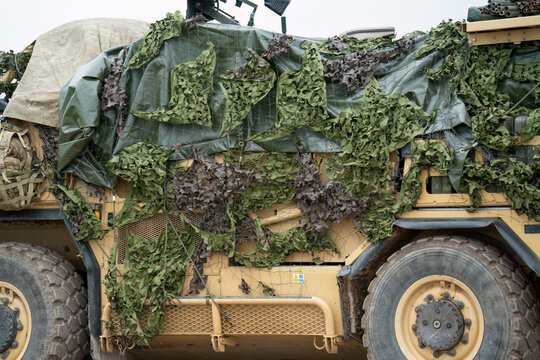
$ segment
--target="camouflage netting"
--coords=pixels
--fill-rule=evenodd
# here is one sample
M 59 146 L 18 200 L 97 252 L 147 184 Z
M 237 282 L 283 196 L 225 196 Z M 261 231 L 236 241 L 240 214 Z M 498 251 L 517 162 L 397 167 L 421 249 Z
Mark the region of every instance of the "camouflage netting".
M 240 125 L 250 112 L 252 107 L 268 94 L 271 89 L 273 88 L 276 76 L 269 63 L 249 48 L 249 57 L 246 64 L 234 70 L 229 71 L 220 77 L 220 85 L 226 97 L 226 112 L 220 135 L 224 135 Z
M 13 81 L 8 83 L 0 82 L 0 93 L 5 101 L 9 101 L 18 85 L 25 71 L 31 56 L 31 52 L 25 52 L 15 53 L 11 50 L 6 52 L 0 50 L 0 78 L 10 71 L 13 75 Z
M 119 81 L 111 76 L 119 73 L 119 60 L 109 67 L 123 49 L 112 50 L 80 70 L 64 88 L 61 109 L 62 120 L 58 168 L 100 186 L 113 187 L 116 175 L 133 183 L 132 189 L 113 225 L 120 226 L 163 213 L 168 220 L 166 229 L 152 242 L 128 233 L 128 264 L 121 275 L 115 265 L 116 247 L 111 254 L 106 290 L 121 320 L 126 343 L 145 344 L 162 329 L 163 301 L 170 296 L 197 293 L 205 288 L 204 263 L 213 252 L 223 254 L 234 264 L 268 269 L 281 264 L 295 252 L 309 253 L 316 265 L 321 251 L 339 251 L 329 234 L 330 225 L 348 218 L 369 241 L 376 242 L 389 236 L 393 221 L 404 212 L 413 209 L 421 192 L 420 170 L 429 168 L 449 177 L 448 191 L 470 194 L 471 211 L 481 204 L 480 191 L 494 185 L 500 187 L 516 211 L 540 221 L 540 168 L 536 152 L 522 144 L 540 133 L 540 114 L 538 48 L 528 44 L 518 46 L 509 44 L 469 48 L 459 23 L 447 21 L 427 34 L 396 41 L 390 38 L 361 40 L 345 37 L 321 41 L 281 36 L 250 28 L 198 23 L 146 50 L 147 40 L 132 44 L 123 65 L 137 63 L 137 67 L 126 67 Z M 286 231 L 273 232 L 263 225 L 255 212 L 282 203 L 295 204 L 301 212 L 301 220 Z M 127 110 L 116 103 L 100 114 L 100 89 L 89 86 L 84 75 L 89 70 L 123 97 Z M 144 297 L 151 298 L 152 315 L 147 325 L 139 323 Z M 274 288 L 260 282 L 257 291 L 243 281 L 240 290 L 275 295 Z M 189 262 L 197 272 L 187 291 L 181 285 Z M 182 26 L 181 17 L 165 21 L 170 30 Z M 402 174 L 404 157 L 412 158 L 407 174 Z M 172 225 L 171 216 L 180 218 L 180 229 Z M 171 270 L 167 264 L 174 258 L 176 266 Z M 114 135 L 121 126 L 123 137 Z M 185 163 L 176 163 L 180 159 L 193 159 Z M 476 155 L 482 156 L 482 162 L 474 161 Z M 108 69 L 111 81 L 105 80 Z M 106 92 L 108 100 L 115 96 Z
M 169 103 L 167 107 L 150 112 L 136 111 L 132 112 L 135 116 L 140 118 L 173 124 L 195 124 L 205 126 L 211 126 L 211 117 L 208 102 L 209 96 L 212 92 L 213 80 L 212 75 L 215 67 L 216 57 L 213 44 L 208 42 L 208 48 L 199 55 L 195 60 L 177 65 L 171 72 L 171 87 L 170 91 L 171 95 Z

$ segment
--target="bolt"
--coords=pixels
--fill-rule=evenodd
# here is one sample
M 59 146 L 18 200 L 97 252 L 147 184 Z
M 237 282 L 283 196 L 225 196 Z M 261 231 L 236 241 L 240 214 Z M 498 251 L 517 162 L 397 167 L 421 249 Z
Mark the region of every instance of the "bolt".
M 430 302 L 434 300 L 434 299 L 433 295 L 429 294 L 428 294 L 424 300 L 426 302 Z
M 450 294 L 448 292 L 444 292 L 443 294 L 443 298 L 445 299 L 449 299 L 450 298 Z
M 435 311 L 438 315 L 440 313 L 440 309 L 438 308 L 436 308 Z
M 418 307 L 415 307 L 415 312 L 418 313 L 421 311 L 421 307 L 420 306 L 416 306 Z
M 17 316 L 20 312 L 20 309 L 17 307 L 16 308 L 15 306 L 14 311 Z
M 463 344 L 467 344 L 469 340 L 469 333 L 467 333 L 463 335 L 461 341 Z
M 18 347 L 19 345 L 19 344 L 15 339 L 10 347 L 12 349 L 14 349 Z
M 470 330 L 471 325 L 472 323 L 471 319 L 467 318 L 466 320 L 465 318 L 465 323 L 466 327 Z
M 412 327 L 413 332 L 416 332 L 418 328 L 416 324 L 413 324 Z
M 451 349 L 447 351 L 446 354 L 453 357 L 454 356 L 456 356 L 456 351 L 455 349 Z
M 9 301 L 8 298 L 3 298 L 5 297 L 1 298 L 0 297 L 0 301 L 5 305 L 7 305 Z
M 449 322 L 450 323 L 446 323 L 448 324 L 446 325 L 449 330 L 452 326 L 453 325 Z
M 17 330 L 19 331 L 23 330 L 23 326 L 21 322 L 22 321 L 18 321 Z
M 435 320 L 433 323 L 433 327 L 437 329 L 439 329 L 441 326 L 441 322 L 439 320 Z
M 423 320 L 423 325 L 428 325 L 428 321 L 427 320 Z
M 423 340 L 418 339 L 418 344 L 420 348 L 425 348 L 426 345 L 421 341 Z

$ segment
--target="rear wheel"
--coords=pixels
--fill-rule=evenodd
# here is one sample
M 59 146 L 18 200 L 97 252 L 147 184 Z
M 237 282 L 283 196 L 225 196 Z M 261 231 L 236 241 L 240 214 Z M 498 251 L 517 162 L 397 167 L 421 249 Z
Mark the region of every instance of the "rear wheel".
M 364 332 L 363 342 L 368 351 L 368 359 L 477 359 L 481 360 L 506 359 L 540 359 L 540 320 L 539 301 L 521 270 L 505 255 L 496 249 L 478 241 L 456 236 L 424 238 L 410 244 L 391 256 L 379 270 L 369 287 L 369 293 L 364 302 L 362 324 Z
M 87 323 L 87 296 L 81 277 L 75 271 L 72 265 L 56 253 L 44 248 L 29 244 L 11 243 L 0 244 L 0 360 L 82 360 L 89 350 Z

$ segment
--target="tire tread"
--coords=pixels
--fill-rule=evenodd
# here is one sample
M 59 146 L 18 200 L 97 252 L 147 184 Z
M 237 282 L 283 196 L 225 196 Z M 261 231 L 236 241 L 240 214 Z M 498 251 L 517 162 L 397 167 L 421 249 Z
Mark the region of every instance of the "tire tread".
M 423 249 L 426 245 L 431 246 L 437 245 L 457 248 L 474 256 L 486 265 L 497 279 L 507 297 L 510 309 L 514 315 L 513 328 L 513 334 L 510 347 L 509 359 L 540 359 L 540 302 L 534 291 L 532 284 L 528 283 L 522 270 L 505 254 L 495 248 L 475 239 L 458 236 L 449 236 L 441 235 L 419 239 L 406 245 L 400 250 L 396 252 L 377 270 L 375 278 L 371 282 L 368 288 L 368 294 L 363 303 L 363 314 L 361 322 L 363 333 L 363 344 L 367 351 L 368 360 L 376 360 L 371 350 L 370 339 L 368 333 L 368 314 L 373 302 L 373 291 L 378 285 L 381 275 L 391 266 L 408 253 Z

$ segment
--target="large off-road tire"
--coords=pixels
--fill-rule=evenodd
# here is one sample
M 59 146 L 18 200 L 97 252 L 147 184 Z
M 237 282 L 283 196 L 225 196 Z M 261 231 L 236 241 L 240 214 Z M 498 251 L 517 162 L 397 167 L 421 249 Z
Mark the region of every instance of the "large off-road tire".
M 16 341 L 2 355 L 10 352 L 5 359 L 40 360 L 82 360 L 89 351 L 87 303 L 87 294 L 81 276 L 75 272 L 74 267 L 57 253 L 39 246 L 20 243 L 2 243 L 0 247 L 0 298 L 7 298 L 0 306 L 7 315 L 16 313 L 18 324 Z
M 455 236 L 437 236 L 419 240 L 406 246 L 391 256 L 379 270 L 370 285 L 363 306 L 364 314 L 362 318 L 363 342 L 368 351 L 368 359 L 459 359 L 497 360 L 540 359 L 540 301 L 531 283 L 527 281 L 521 269 L 507 256 L 495 248 L 476 240 Z

